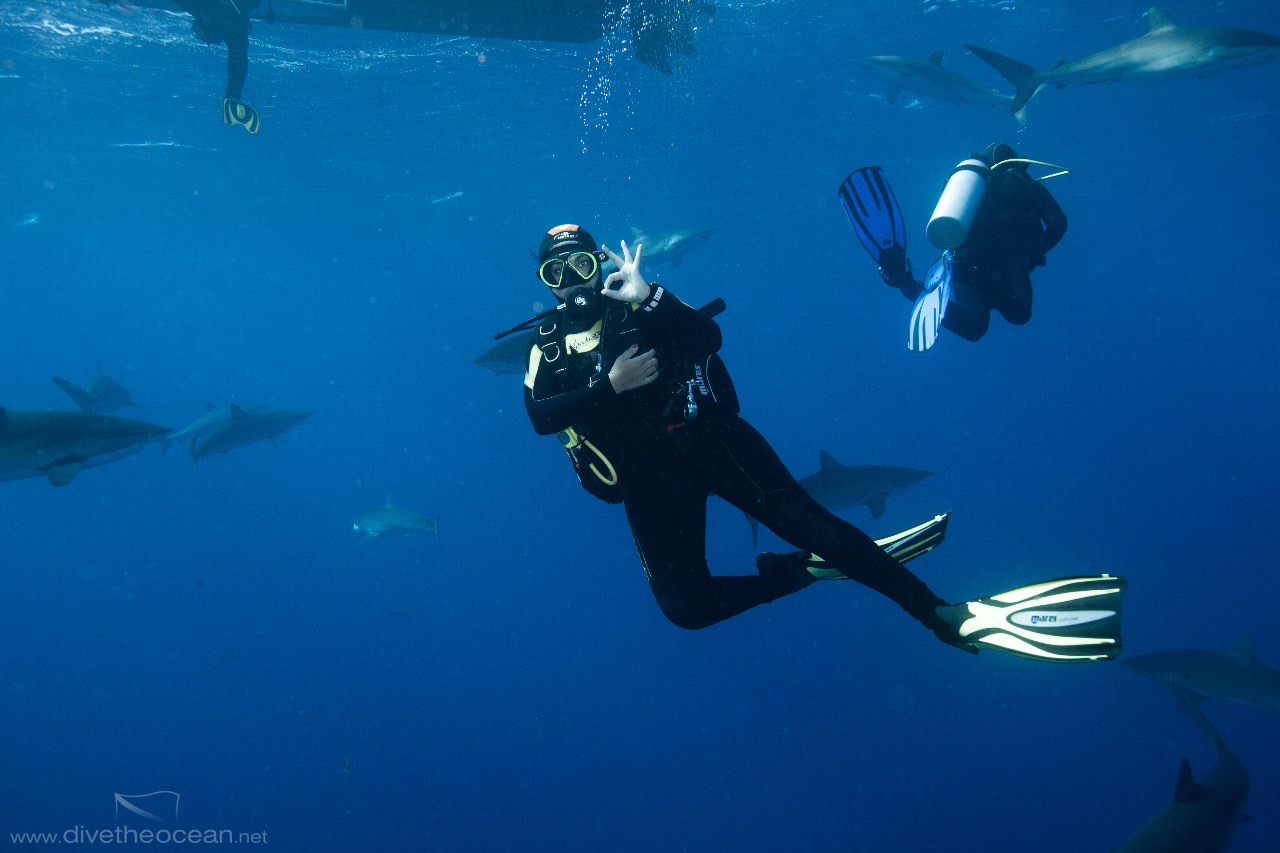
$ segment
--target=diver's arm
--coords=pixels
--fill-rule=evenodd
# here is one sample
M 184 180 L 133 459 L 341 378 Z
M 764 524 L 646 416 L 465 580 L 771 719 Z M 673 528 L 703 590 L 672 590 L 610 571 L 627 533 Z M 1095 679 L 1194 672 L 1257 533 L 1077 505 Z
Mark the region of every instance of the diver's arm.
M 1042 183 L 1033 182 L 1031 186 L 1036 209 L 1044 224 L 1045 229 L 1042 241 L 1042 252 L 1046 253 L 1059 243 L 1067 229 L 1067 219 L 1060 206 L 1049 191 Z
M 549 369 L 539 370 L 543 352 L 535 346 L 531 354 L 529 372 L 526 376 L 526 409 L 538 434 L 550 434 L 581 423 L 612 406 L 617 396 L 648 385 L 655 381 L 658 375 L 658 361 L 654 349 L 641 353 L 637 345 L 632 345 L 615 359 L 609 371 L 597 370 L 586 385 L 557 394 Z
M 654 337 L 655 341 L 664 338 L 680 340 L 693 353 L 704 355 L 716 352 L 721 348 L 723 340 L 721 329 L 714 319 L 684 303 L 671 292 L 655 282 L 649 298 L 636 309 L 640 320 Z
M 536 432 L 542 435 L 553 434 L 581 422 L 592 415 L 610 407 L 616 395 L 606 373 L 596 373 L 589 384 L 580 387 L 557 393 L 554 369 L 546 364 L 540 349 L 535 345 L 531 354 L 525 382 L 525 403 L 527 412 Z

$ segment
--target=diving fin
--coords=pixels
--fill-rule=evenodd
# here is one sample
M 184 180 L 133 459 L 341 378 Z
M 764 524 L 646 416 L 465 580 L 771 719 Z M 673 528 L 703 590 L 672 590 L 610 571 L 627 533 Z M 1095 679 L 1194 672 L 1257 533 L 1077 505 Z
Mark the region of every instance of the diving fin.
M 948 305 L 952 298 L 954 259 L 952 251 L 947 249 L 931 268 L 925 280 L 924 289 L 916 301 L 911 315 L 908 346 L 914 352 L 924 352 L 933 346 L 940 332 Z
M 1124 578 L 1110 575 L 1068 577 L 1036 583 L 990 597 L 938 607 L 936 612 L 954 632 L 947 641 L 965 650 L 975 652 L 987 648 L 1038 660 L 1057 662 L 1088 662 L 1114 659 L 1121 650 L 1121 600 L 1128 584 Z
M 923 523 L 883 538 L 874 540 L 885 552 L 904 564 L 926 553 L 941 544 L 945 536 L 950 512 L 936 516 Z M 789 554 L 776 554 L 765 552 L 757 557 L 757 567 L 772 567 L 774 571 L 778 565 L 787 565 L 790 561 L 799 560 L 807 572 L 820 580 L 839 580 L 848 579 L 848 575 L 829 565 L 818 555 L 807 552 L 793 552 Z
M 884 538 L 874 540 L 884 551 L 904 564 L 926 553 L 939 545 L 944 540 L 950 512 L 936 516 L 924 523 Z
M 226 125 L 243 125 L 250 134 L 258 133 L 260 126 L 260 117 L 258 112 L 254 107 L 231 98 L 223 98 L 222 103 L 222 119 Z
M 877 264 L 883 268 L 887 264 L 894 268 L 884 271 L 889 275 L 906 266 L 906 232 L 902 212 L 880 166 L 870 166 L 855 171 L 848 175 L 838 189 L 838 194 L 861 243 Z

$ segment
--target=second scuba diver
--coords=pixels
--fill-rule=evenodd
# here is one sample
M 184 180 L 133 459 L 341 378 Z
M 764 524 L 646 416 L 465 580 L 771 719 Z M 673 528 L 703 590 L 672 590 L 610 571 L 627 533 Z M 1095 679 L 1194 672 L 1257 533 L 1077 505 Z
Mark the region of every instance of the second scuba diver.
M 1028 162 L 1006 143 L 994 143 L 957 166 L 930 221 L 929 234 L 939 248 L 948 250 L 922 282 L 914 279 L 906 249 L 900 210 L 882 175 L 871 175 L 872 167 L 851 174 L 839 191 L 857 233 L 880 266 L 881 277 L 919 307 L 922 296 L 936 292 L 932 309 L 941 326 L 970 341 L 979 340 L 988 330 L 991 310 L 998 310 L 1011 325 L 1027 324 L 1032 314 L 1031 270 L 1046 264 L 1046 254 L 1059 243 L 1067 229 L 1067 217 L 1046 187 L 1027 173 Z M 937 329 L 918 329 L 916 323 L 927 323 L 913 314 L 912 349 L 928 349 Z
M 852 579 L 888 597 L 946 643 L 974 653 L 984 646 L 1047 661 L 1109 660 L 1119 652 L 1120 599 L 1125 580 L 1110 575 L 1064 578 L 957 605 L 949 605 L 902 564 L 940 543 L 946 516 L 878 542 L 823 508 L 802 489 L 764 438 L 741 415 L 729 374 L 717 353 L 723 339 L 710 307 L 695 311 L 663 286 L 646 282 L 638 269 L 642 247 L 637 244 L 634 258 L 624 242 L 621 257 L 598 246 L 587 230 L 572 224 L 553 228 L 540 240 L 537 277 L 553 292 L 561 305 L 515 328 L 536 328 L 526 370 L 524 398 L 529 417 L 538 434 L 559 436 L 585 489 L 606 502 L 623 504 L 653 594 L 664 615 L 679 628 L 700 629 L 795 592 L 820 579 Z M 707 497 L 713 493 L 745 512 L 801 551 L 758 555 L 755 575 L 711 576 L 705 554 Z M 604 280 L 601 266 L 609 258 L 618 268 Z

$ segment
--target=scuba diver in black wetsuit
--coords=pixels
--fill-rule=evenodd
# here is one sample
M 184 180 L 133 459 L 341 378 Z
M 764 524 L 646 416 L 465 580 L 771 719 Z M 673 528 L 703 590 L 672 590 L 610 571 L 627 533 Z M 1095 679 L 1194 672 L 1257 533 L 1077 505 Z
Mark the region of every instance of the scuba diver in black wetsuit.
M 251 27 L 250 16 L 261 0 L 173 0 L 192 15 L 192 32 L 196 37 L 210 45 L 226 42 L 227 48 L 227 80 L 222 107 L 223 122 L 230 125 L 242 125 L 251 133 L 257 133 L 260 126 L 260 118 L 255 108 L 239 102 L 248 68 L 248 37 Z
M 953 250 L 951 301 L 940 324 L 966 340 L 977 341 L 988 331 L 991 310 L 998 310 L 1010 324 L 1021 325 L 1029 321 L 1032 311 L 1031 270 L 1046 263 L 1046 254 L 1064 237 L 1068 218 L 1045 186 L 1027 174 L 1027 165 L 1010 145 L 997 142 L 973 157 L 984 162 L 990 171 L 983 196 L 963 243 Z M 925 286 L 913 277 L 905 252 L 885 252 L 880 256 L 882 278 L 915 303 Z
M 721 330 L 709 314 L 689 307 L 662 286 L 646 284 L 638 269 L 642 246 L 637 245 L 634 259 L 624 242 L 621 257 L 599 248 L 593 238 L 579 226 L 565 225 L 549 230 L 538 248 L 539 279 L 552 288 L 563 309 L 546 312 L 536 330 L 525 379 L 525 407 L 538 434 L 559 434 L 586 489 L 609 503 L 623 503 L 653 594 L 666 617 L 679 628 L 700 629 L 804 588 L 818 579 L 849 577 L 887 596 L 946 641 L 964 648 L 951 625 L 936 611 L 946 603 L 862 531 L 831 514 L 804 492 L 763 437 L 741 418 L 730 377 L 717 352 L 721 345 Z M 711 577 L 705 555 L 706 500 L 711 493 L 727 500 L 803 551 L 758 556 L 755 576 Z M 602 283 L 601 263 L 611 258 L 619 267 Z
M 192 34 L 209 45 L 225 42 L 227 46 L 227 81 L 221 107 L 224 124 L 244 126 L 250 133 L 258 133 L 260 118 L 256 109 L 247 104 L 241 103 L 240 99 L 248 68 L 248 37 L 251 27 L 250 16 L 262 0 L 172 0 L 173 3 L 192 15 Z M 128 14 L 133 10 L 127 0 L 100 0 L 105 6 L 115 2 Z

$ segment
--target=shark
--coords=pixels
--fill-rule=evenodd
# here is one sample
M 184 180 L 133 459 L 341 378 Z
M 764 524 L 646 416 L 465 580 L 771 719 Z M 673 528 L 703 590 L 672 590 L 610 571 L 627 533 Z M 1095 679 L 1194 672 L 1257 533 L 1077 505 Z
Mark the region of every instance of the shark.
M 1156 813 L 1119 848 L 1115 853 L 1168 853 L 1173 850 L 1191 853 L 1221 853 L 1229 848 L 1241 823 L 1249 818 L 1244 809 L 1250 786 L 1249 776 L 1243 763 L 1229 748 L 1190 697 L 1179 695 L 1179 708 L 1195 719 L 1216 752 L 1216 764 L 1199 781 L 1195 780 L 1189 761 L 1184 757 L 1179 767 L 1173 801 Z
M 799 484 L 816 500 L 828 509 L 842 509 L 864 505 L 871 511 L 873 518 L 880 518 L 885 512 L 887 498 L 908 488 L 931 476 L 933 472 L 901 467 L 873 465 L 851 466 L 843 465 L 824 449 L 820 454 L 820 467 L 818 472 L 800 479 Z
M 1180 26 L 1163 8 L 1151 7 L 1148 12 L 1149 31 L 1141 37 L 1075 60 L 1058 64 L 1054 68 L 1040 71 L 1017 60 L 984 48 L 966 44 L 966 48 L 985 61 L 1015 86 L 1016 92 L 1011 107 L 1015 113 L 1023 108 L 1035 93 L 1046 85 L 1065 86 L 1129 80 L 1162 79 L 1187 76 L 1205 77 L 1226 69 L 1258 63 L 1271 58 L 1280 50 L 1280 36 L 1239 28 Z
M 496 375 L 521 374 L 525 372 L 533 339 L 533 335 L 524 335 L 504 339 L 473 360 L 473 364 L 490 369 Z
M 675 267 L 679 266 L 687 253 L 703 245 L 717 229 L 713 228 L 686 228 L 650 233 L 631 226 L 633 238 L 632 246 L 633 252 L 636 244 L 643 246 L 642 257 L 642 265 L 647 270 L 668 263 Z
M 366 539 L 389 535 L 436 534 L 438 540 L 438 521 L 434 522 L 416 513 L 395 506 L 389 495 L 384 506 L 360 513 L 353 521 L 353 529 L 364 534 Z
M 165 455 L 171 445 L 182 442 L 194 443 L 202 433 L 209 433 L 230 422 L 232 418 L 232 405 L 217 407 L 205 402 L 206 414 L 190 424 L 161 438 L 161 454 Z M 249 414 L 257 412 L 265 408 L 264 406 L 240 406 L 241 410 Z M 190 450 L 194 454 L 194 447 Z
M 191 440 L 189 452 L 193 462 L 263 440 L 268 440 L 276 447 L 282 443 L 284 433 L 312 415 L 311 411 L 259 409 L 247 410 L 233 404 L 228 409 L 228 420 L 206 430 L 199 431 Z
M 138 452 L 146 443 L 169 432 L 169 428 L 145 422 L 97 413 L 39 410 L 7 410 L 0 407 L 0 481 L 45 476 L 53 486 L 60 487 L 69 484 L 82 469 L 107 464 Z
M 833 511 L 866 505 L 874 518 L 880 518 L 885 512 L 887 498 L 910 487 L 933 475 L 928 471 L 901 467 L 874 465 L 845 466 L 825 449 L 820 454 L 820 467 L 817 472 L 798 480 L 799 485 L 822 506 Z M 758 521 L 748 516 L 755 543 L 758 533 Z
M 1257 661 L 1254 637 L 1242 637 L 1229 652 L 1194 650 L 1172 650 L 1145 654 L 1119 660 L 1120 665 L 1134 673 L 1185 692 L 1196 703 L 1206 699 L 1218 699 L 1259 708 L 1280 714 L 1280 671 Z
M 942 65 L 944 50 L 939 48 L 923 60 L 911 57 L 888 55 L 866 57 L 855 60 L 856 64 L 887 84 L 889 104 L 895 103 L 901 91 L 911 91 L 931 99 L 945 101 L 959 105 L 972 104 L 996 106 L 1012 106 L 1014 96 L 982 85 Z M 1026 125 L 1025 104 L 1013 113 L 1020 124 Z
M 52 381 L 73 400 L 82 412 L 91 413 L 110 413 L 126 407 L 139 406 L 132 398 L 131 393 L 119 383 L 102 373 L 100 361 L 96 367 L 98 372 L 87 390 L 79 387 L 60 377 L 53 377 Z

